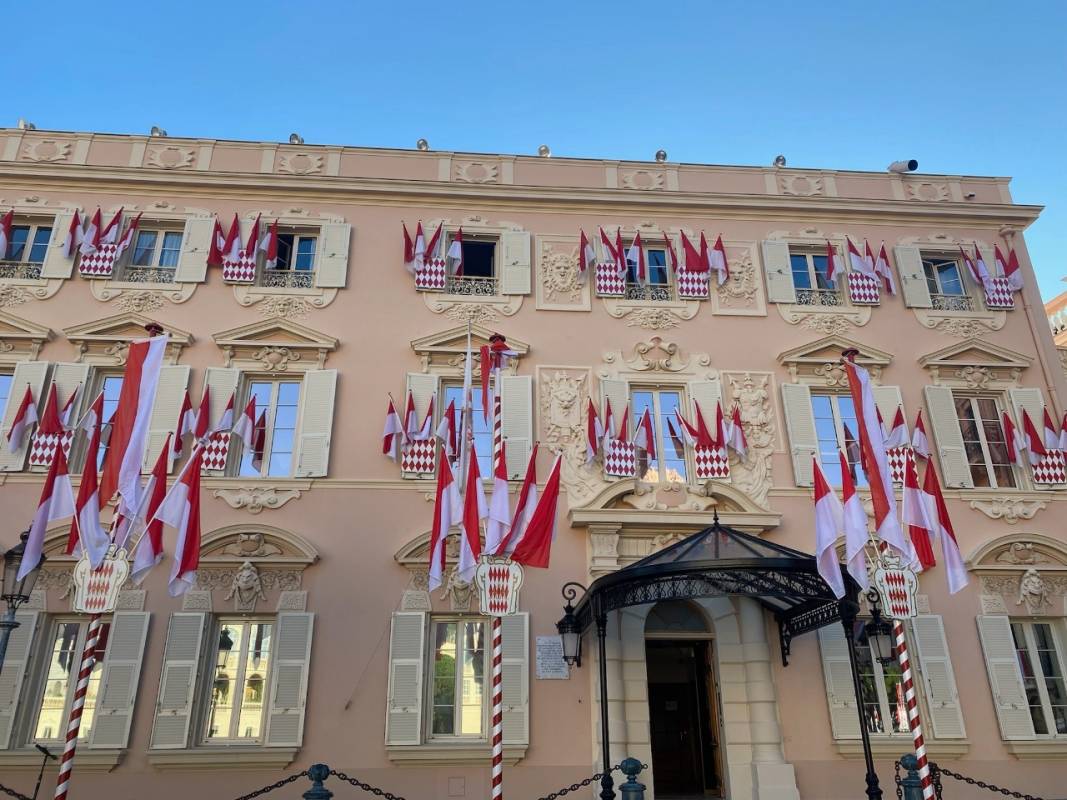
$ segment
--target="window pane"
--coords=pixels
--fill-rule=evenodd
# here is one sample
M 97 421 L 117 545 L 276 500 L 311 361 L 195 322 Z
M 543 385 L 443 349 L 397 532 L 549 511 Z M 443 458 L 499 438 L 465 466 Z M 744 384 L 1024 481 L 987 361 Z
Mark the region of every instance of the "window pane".
M 71 678 L 76 672 L 80 655 L 77 651 L 80 629 L 79 622 L 61 622 L 56 625 L 46 669 L 46 677 L 33 738 L 37 740 L 57 740 L 63 738 L 67 720 L 67 701 Z
M 12 374 L 6 374 L 0 373 L 0 408 L 6 407 L 6 404 L 10 395 L 13 378 Z
M 34 263 L 43 263 L 52 231 L 52 227 L 38 227 L 35 232 L 27 261 Z
M 877 686 L 879 678 L 862 625 L 862 621 L 857 621 L 856 646 L 857 667 L 860 680 L 863 711 L 868 732 L 873 734 L 886 733 L 892 731 L 891 724 L 887 725 L 886 719 L 889 715 L 889 711 L 882 705 Z
M 277 406 L 274 412 L 274 421 L 270 448 L 271 452 L 269 468 L 267 474 L 273 476 L 288 476 L 292 469 L 293 444 L 298 415 L 299 383 L 293 382 L 283 382 L 278 385 L 278 397 Z
M 434 672 L 432 695 L 432 719 L 431 730 L 433 734 L 451 735 L 455 733 L 456 644 L 457 623 L 435 623 Z
M 937 266 L 937 273 L 941 289 L 941 293 L 948 295 L 960 295 L 964 294 L 964 290 L 958 267 L 955 262 L 940 262 Z
M 654 405 L 653 392 L 648 390 L 635 391 L 631 395 L 632 412 L 633 417 L 631 425 L 634 431 L 646 410 L 654 416 Z M 645 481 L 655 483 L 659 482 L 659 465 L 657 459 L 649 459 L 645 452 L 637 450 L 637 474 Z M 613 409 L 613 414 L 616 419 L 616 424 L 621 424 L 622 411 Z
M 236 695 L 239 690 L 237 685 L 238 675 L 241 663 L 241 654 L 245 639 L 245 625 L 233 623 L 224 623 L 220 628 L 219 637 L 215 651 L 214 676 L 208 718 L 207 739 L 229 738 L 233 735 L 232 730 L 235 711 L 239 710 L 240 700 Z
M 295 237 L 291 234 L 278 234 L 278 244 L 276 269 L 289 269 L 292 257 Z
M 479 387 L 475 386 L 472 395 L 472 427 L 480 474 L 484 477 L 489 477 L 492 473 L 492 422 L 491 415 L 488 420 L 483 417 L 481 392 Z M 445 387 L 445 397 L 441 412 L 443 412 L 451 402 L 455 402 L 457 413 L 457 425 L 462 425 L 462 419 L 463 393 L 462 386 L 453 385 Z
M 16 261 L 21 261 L 25 253 L 27 243 L 30 229 L 28 226 L 12 226 L 8 249 L 7 260 Z
M 798 289 L 808 289 L 812 288 L 810 271 L 809 270 L 807 256 L 802 254 L 790 254 L 790 260 L 794 285 Z
M 477 736 L 482 735 L 482 729 L 485 687 L 484 625 L 479 622 L 466 622 L 462 624 L 463 632 L 463 655 L 461 683 L 462 689 L 462 706 L 460 710 L 458 734 Z
M 154 231 L 139 231 L 134 247 L 134 250 L 131 263 L 136 266 L 152 266 L 152 260 L 158 236 L 158 233 Z
M 813 269 L 815 273 L 816 283 L 817 289 L 834 291 L 834 286 L 828 281 L 826 276 L 827 266 L 827 257 L 824 255 L 813 255 L 811 258 Z
M 86 693 L 79 733 L 79 741 L 87 741 L 91 734 L 97 699 L 105 663 L 105 657 L 110 629 L 110 623 L 102 623 L 100 627 L 94 654 L 95 661 L 86 688 Z M 85 635 L 88 631 L 88 625 L 84 625 Z M 66 713 L 69 719 L 69 707 Z M 81 652 L 77 657 L 81 659 Z
M 166 232 L 164 235 L 159 260 L 159 267 L 176 267 L 180 253 L 182 238 L 182 233 L 178 232 Z
M 315 237 L 299 237 L 297 244 L 297 249 L 295 259 L 295 270 L 309 271 L 313 269 L 316 241 Z
M 666 253 L 664 249 L 651 249 L 646 251 L 646 262 L 648 270 L 649 284 L 664 286 L 668 284 L 668 279 Z
M 868 481 L 861 463 L 859 439 L 859 427 L 851 395 L 835 395 L 834 399 L 841 422 L 842 438 L 841 448 L 845 453 L 857 487 L 868 487 Z
M 1038 686 L 1038 678 L 1035 674 L 1029 646 L 1026 640 L 1025 626 L 1020 623 L 1011 623 L 1011 629 L 1029 708 L 1035 733 L 1040 734 L 1047 734 L 1049 730 Z
M 271 625 L 264 623 L 252 623 L 249 627 L 245 659 L 243 692 L 240 701 L 240 710 L 235 738 L 242 739 L 258 739 L 262 728 L 267 675 L 270 662 L 271 638 Z
M 121 375 L 104 376 L 102 384 L 103 397 L 102 410 L 102 418 L 104 422 L 101 432 L 101 444 L 98 453 L 98 467 L 102 466 L 110 439 L 112 419 L 117 408 L 123 379 Z
M 654 422 L 658 453 L 664 469 L 664 479 L 669 482 L 685 483 L 686 479 L 685 449 L 677 429 L 678 423 L 675 411 L 682 405 L 682 394 L 677 391 L 660 391 L 659 396 L 659 413 Z M 715 424 L 708 421 L 709 425 Z

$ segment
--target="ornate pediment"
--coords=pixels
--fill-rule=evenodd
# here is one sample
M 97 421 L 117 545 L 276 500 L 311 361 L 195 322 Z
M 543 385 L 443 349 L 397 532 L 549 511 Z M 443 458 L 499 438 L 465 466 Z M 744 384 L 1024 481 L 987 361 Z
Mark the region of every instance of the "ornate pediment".
M 881 370 L 892 361 L 892 354 L 861 343 L 841 335 L 831 335 L 804 345 L 779 353 L 778 361 L 789 369 L 792 381 L 796 382 L 802 377 L 821 379 L 832 385 L 844 382 L 844 370 L 840 363 L 842 351 L 853 349 L 858 351 L 856 362 L 869 370 L 876 381 L 880 380 Z
M 974 389 L 999 388 L 1009 388 L 1017 385 L 1021 372 L 1032 364 L 1033 359 L 1026 355 L 980 340 L 970 340 L 946 347 L 920 357 L 917 361 L 930 372 L 934 383 L 964 386 Z
M 34 360 L 38 357 L 41 346 L 52 336 L 51 328 L 33 323 L 0 310 L 0 364 L 11 365 L 19 361 Z
M 982 612 L 988 614 L 1020 614 L 1061 616 L 1067 612 L 1067 543 L 1039 534 L 1021 533 L 997 538 L 982 545 L 967 559 L 966 566 L 980 577 Z
M 403 545 L 394 555 L 395 561 L 409 571 L 409 583 L 401 596 L 401 609 L 411 611 L 432 611 L 433 603 L 429 589 L 430 531 L 418 535 Z M 460 579 L 458 572 L 460 541 L 458 532 L 454 532 L 446 537 L 444 546 L 445 566 L 439 600 L 448 600 L 451 611 L 470 611 L 474 598 L 474 586 Z
M 75 345 L 76 351 L 75 361 L 103 365 L 125 365 L 130 341 L 148 337 L 145 326 L 156 321 L 135 312 L 127 312 L 121 314 L 63 329 L 64 335 Z M 192 333 L 170 326 L 163 326 L 170 339 L 164 362 L 172 365 L 179 360 L 182 349 L 194 341 Z
M 982 545 L 967 559 L 968 568 L 975 571 L 1017 572 L 1021 569 L 1037 568 L 1042 571 L 1048 570 L 1067 573 L 1067 544 L 1040 534 L 1030 533 L 1020 533 L 997 538 Z
M 280 317 L 276 317 L 214 334 L 213 338 L 217 346 L 224 351 L 226 367 L 235 366 L 244 370 L 275 372 L 295 372 L 324 368 L 328 354 L 336 349 L 339 342 L 336 338 Z
M 461 371 L 467 348 L 467 326 L 463 325 L 438 333 L 412 340 L 411 347 L 420 358 L 424 372 L 452 372 L 458 367 Z M 475 324 L 470 326 L 470 345 L 475 354 L 474 367 L 476 372 L 481 368 L 476 354 L 480 348 L 490 344 L 489 340 L 495 331 L 480 325 Z M 517 353 L 518 359 L 529 353 L 529 344 L 520 340 L 507 337 L 507 342 L 510 348 Z
M 711 357 L 705 352 L 688 353 L 677 343 L 663 340 L 660 336 L 653 336 L 649 340 L 639 342 L 634 345 L 629 355 L 623 355 L 622 350 L 608 351 L 603 354 L 604 367 L 597 371 L 600 378 L 613 378 L 648 372 L 655 372 L 673 374 L 690 378 L 717 378 L 717 371 L 711 368 Z

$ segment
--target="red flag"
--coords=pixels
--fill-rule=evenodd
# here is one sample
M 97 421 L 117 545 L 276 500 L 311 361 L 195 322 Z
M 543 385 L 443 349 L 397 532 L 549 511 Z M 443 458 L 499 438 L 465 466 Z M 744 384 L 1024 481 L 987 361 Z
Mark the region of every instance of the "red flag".
M 441 586 L 445 562 L 445 543 L 449 530 L 453 523 L 459 520 L 461 513 L 461 498 L 447 458 L 439 458 L 438 463 L 437 484 L 433 523 L 430 542 L 429 569 L 429 588 L 431 591 Z
M 836 285 L 835 281 L 838 275 L 843 273 L 844 269 L 835 247 L 827 239 L 826 250 L 826 256 L 827 262 L 825 275 L 828 282 L 832 285 Z
M 207 260 L 207 265 L 217 267 L 221 266 L 223 261 L 223 249 L 225 241 L 225 237 L 222 227 L 216 215 L 214 222 Z
M 704 272 L 708 271 L 709 265 L 689 239 L 684 231 L 681 232 L 682 255 L 682 269 L 689 272 Z
M 892 295 L 896 295 L 896 287 L 895 282 L 890 265 L 884 241 L 881 244 L 879 253 L 875 262 L 875 272 L 882 277 L 885 290 Z
M 415 261 L 415 245 L 404 223 L 402 223 L 404 248 L 404 265 L 409 273 L 414 274 L 416 270 Z
M 665 231 L 663 234 L 666 256 L 667 254 L 667 267 L 670 274 L 677 274 L 678 270 L 678 258 L 673 243 Z
M 1060 433 L 1057 429 L 1056 425 L 1048 411 L 1047 406 L 1043 410 L 1044 429 L 1043 433 L 1044 437 L 1044 442 L 1046 449 L 1056 449 L 1059 447 Z
M 209 433 L 210 418 L 210 399 L 209 395 L 210 391 L 209 386 L 205 383 L 202 394 L 201 402 L 196 417 L 196 424 L 194 434 L 195 439 L 200 440 Z
M 194 433 L 197 426 L 197 414 L 193 411 L 189 394 L 186 389 L 176 425 L 171 455 L 174 460 L 181 457 L 183 450 L 183 440 L 186 435 Z
M 557 456 L 544 490 L 531 517 L 522 539 L 516 547 L 512 555 L 512 560 L 527 567 L 548 568 L 550 559 L 551 547 L 556 535 L 556 525 L 557 509 L 560 493 L 560 483 L 561 455 Z
M 696 442 L 698 447 L 716 449 L 720 446 L 720 442 L 712 436 L 703 416 L 700 405 L 694 399 L 694 405 L 696 412 Z
M 863 257 L 850 238 L 846 237 L 847 248 L 851 270 L 868 276 L 873 270 L 873 265 L 868 266 Z
M 10 209 L 0 220 L 0 260 L 6 259 L 11 239 L 13 220 L 13 209 Z
M 1022 457 L 1022 452 L 1026 447 L 1026 441 L 1022 434 L 1013 423 L 1006 411 L 1002 411 L 1002 428 L 1009 462 L 1021 467 L 1023 466 Z
M 535 441 L 533 446 L 524 480 L 506 537 L 500 544 L 497 553 L 507 555 L 512 554 L 523 537 L 537 505 L 538 500 L 536 461 L 539 443 Z
M 620 263 L 622 259 L 621 251 L 618 251 L 613 243 L 602 227 L 599 230 L 602 248 L 604 249 L 605 258 L 603 260 L 614 264 L 618 273 L 621 275 L 624 270 L 624 265 L 620 268 Z
M 259 249 L 265 253 L 264 265 L 266 269 L 274 269 L 277 267 L 278 251 L 278 221 L 276 218 L 268 228 L 267 232 L 260 241 Z
M 426 249 L 427 257 L 432 258 L 437 258 L 437 251 L 442 238 L 443 223 L 438 225 L 438 227 L 427 244 L 426 245 Z
M 583 229 L 580 229 L 579 262 L 579 278 L 582 283 L 586 281 L 590 270 L 595 269 L 597 261 L 595 249 L 592 243 L 587 237 Z
M 253 468 L 257 472 L 261 473 L 262 471 L 265 447 L 266 429 L 266 408 L 260 414 L 255 424 L 252 441 L 252 455 L 250 463 Z
M 40 420 L 37 433 L 43 435 L 58 435 L 64 432 L 64 428 L 59 417 L 57 388 L 54 382 L 50 386 L 44 410 Z
M 150 570 L 161 562 L 163 557 L 163 520 L 158 518 L 158 513 L 167 493 L 167 476 L 169 468 L 168 451 L 170 443 L 168 434 L 168 439 L 160 453 L 154 466 L 144 493 L 147 498 L 147 506 L 142 517 L 147 521 L 147 525 L 135 548 L 133 567 L 131 571 L 131 576 L 135 584 L 140 585 Z
M 200 446 L 195 449 L 182 476 L 166 496 L 158 510 L 158 518 L 169 526 L 176 528 L 178 532 L 168 590 L 171 596 L 180 596 L 195 586 L 200 552 L 201 537 L 200 514 L 200 481 L 205 447 Z
M 843 510 L 840 501 L 829 485 L 823 473 L 819 460 L 813 457 L 816 552 L 817 571 L 839 599 L 845 595 L 845 586 L 836 551 L 834 546 L 843 528 Z
M 600 447 L 600 443 L 604 436 L 604 430 L 591 398 L 588 399 L 586 433 L 587 437 L 586 460 L 587 464 L 592 462 L 598 454 Z
M 628 263 L 634 266 L 637 282 L 642 286 L 646 284 L 648 279 L 646 261 L 639 231 L 637 231 L 630 247 L 626 253 L 626 258 Z
M 82 255 L 90 255 L 95 253 L 99 250 L 101 243 L 101 230 L 102 226 L 101 217 L 101 211 L 99 206 L 92 216 L 83 234 L 80 246 L 80 251 Z
M 236 261 L 240 258 L 240 229 L 238 216 L 235 212 L 228 232 L 221 247 L 221 251 L 223 260 Z
M 416 412 L 415 403 L 412 391 L 410 389 L 408 392 L 403 425 L 404 434 L 405 438 L 414 440 L 419 432 L 419 427 Z
M 617 267 L 619 277 L 625 277 L 627 270 L 627 255 L 623 245 L 621 234 L 621 228 L 617 227 L 617 231 L 615 241 L 615 248 L 617 255 Z
M 245 246 L 242 252 L 245 257 L 251 259 L 255 260 L 260 244 L 260 215 L 257 216 L 248 235 Z
M 121 226 L 124 208 L 120 208 L 105 227 L 100 232 L 98 241 L 102 244 L 115 244 L 117 240 Z
M 421 219 L 417 225 L 414 244 L 414 256 L 416 269 L 422 266 L 424 262 L 426 250 L 426 244 Z
M 904 415 L 902 407 L 898 406 L 896 412 L 893 422 L 893 425 L 885 442 L 887 448 L 905 447 L 908 444 L 909 438 Z
M 1011 248 L 1009 252 L 1008 259 L 1005 270 L 1005 274 L 1008 279 L 1008 284 L 1013 290 L 1018 291 L 1022 289 L 1023 285 L 1023 276 L 1015 249 Z
M 81 219 L 77 208 L 74 213 L 64 241 L 62 252 L 66 258 L 73 258 L 83 241 L 83 235 Z
M 739 406 L 735 405 L 733 409 L 732 416 L 727 428 L 727 443 L 734 451 L 742 462 L 747 461 L 747 439 L 744 432 L 743 424 L 741 419 Z
M 685 444 L 678 429 L 675 428 L 669 417 L 664 420 L 667 424 L 668 436 L 672 445 L 676 459 L 684 459 L 685 455 Z
M 634 442 L 637 447 L 645 451 L 647 458 L 651 461 L 656 460 L 657 456 L 654 431 L 650 413 L 648 408 L 645 409 L 641 416 L 635 431 Z
M 450 459 L 455 459 L 459 452 L 457 437 L 457 426 L 455 402 L 453 398 L 446 409 L 436 430 L 436 436 L 441 440 L 445 456 Z
M 1041 436 L 1039 435 L 1033 422 L 1026 411 L 1022 409 L 1023 430 L 1023 434 L 1026 441 L 1026 447 L 1029 452 L 1029 458 L 1031 465 L 1038 465 L 1047 455 L 1047 450 L 1043 444 Z
M 132 244 L 134 235 L 139 227 L 141 216 L 140 211 L 133 220 L 129 224 L 116 245 L 116 252 L 115 257 L 117 261 L 128 248 Z
M 232 433 L 241 439 L 244 445 L 245 450 L 251 452 L 253 445 L 254 432 L 256 420 L 256 397 L 252 393 L 244 410 L 233 428 Z

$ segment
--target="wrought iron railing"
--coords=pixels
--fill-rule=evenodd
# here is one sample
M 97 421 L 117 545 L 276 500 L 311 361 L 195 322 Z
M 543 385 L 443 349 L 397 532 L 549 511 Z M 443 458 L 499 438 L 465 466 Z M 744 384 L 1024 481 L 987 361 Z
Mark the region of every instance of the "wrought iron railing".
M 24 279 L 35 280 L 40 278 L 42 264 L 39 262 L 28 262 L 0 260 L 0 279 Z
M 314 272 L 304 270 L 273 270 L 265 269 L 261 274 L 259 283 L 260 287 L 273 288 L 312 288 L 314 284 Z
M 835 307 L 842 305 L 841 295 L 836 290 L 820 289 L 796 289 L 797 305 Z
M 122 269 L 119 279 L 123 281 L 135 283 L 170 284 L 174 283 L 175 268 L 128 265 Z
M 498 280 L 494 277 L 477 277 L 447 276 L 446 281 L 445 292 L 449 294 L 471 296 L 494 296 L 498 294 Z
M 972 298 L 967 295 L 943 294 L 931 293 L 932 309 L 944 311 L 974 311 Z
M 644 285 L 627 283 L 626 287 L 625 298 L 628 300 L 639 300 L 663 302 L 668 302 L 674 300 L 674 294 L 673 289 L 670 285 L 654 284 Z

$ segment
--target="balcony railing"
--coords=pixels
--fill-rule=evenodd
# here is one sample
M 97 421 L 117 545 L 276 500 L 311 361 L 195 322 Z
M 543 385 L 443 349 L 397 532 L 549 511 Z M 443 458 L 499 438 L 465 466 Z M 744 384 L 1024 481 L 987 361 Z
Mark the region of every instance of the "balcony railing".
M 674 300 L 674 296 L 673 287 L 669 285 L 655 284 L 651 284 L 644 286 L 634 283 L 627 283 L 626 287 L 625 298 L 628 300 L 640 300 L 645 301 L 668 302 Z
M 314 287 L 314 272 L 306 270 L 267 270 L 262 271 L 259 281 L 260 287 L 273 288 L 300 288 L 305 289 Z
M 932 309 L 944 311 L 974 311 L 972 298 L 968 295 L 941 294 L 931 293 Z
M 28 262 L 0 260 L 0 280 L 5 279 L 24 279 L 35 280 L 40 279 L 41 269 L 42 264 L 39 262 Z
M 135 283 L 170 284 L 174 283 L 174 268 L 127 265 L 122 270 L 119 280 Z
M 471 296 L 494 296 L 498 294 L 498 280 L 494 277 L 465 277 L 449 276 L 446 280 L 445 292 L 449 294 Z
M 818 289 L 796 289 L 797 305 L 832 307 L 842 306 L 842 301 L 841 296 L 836 290 Z

